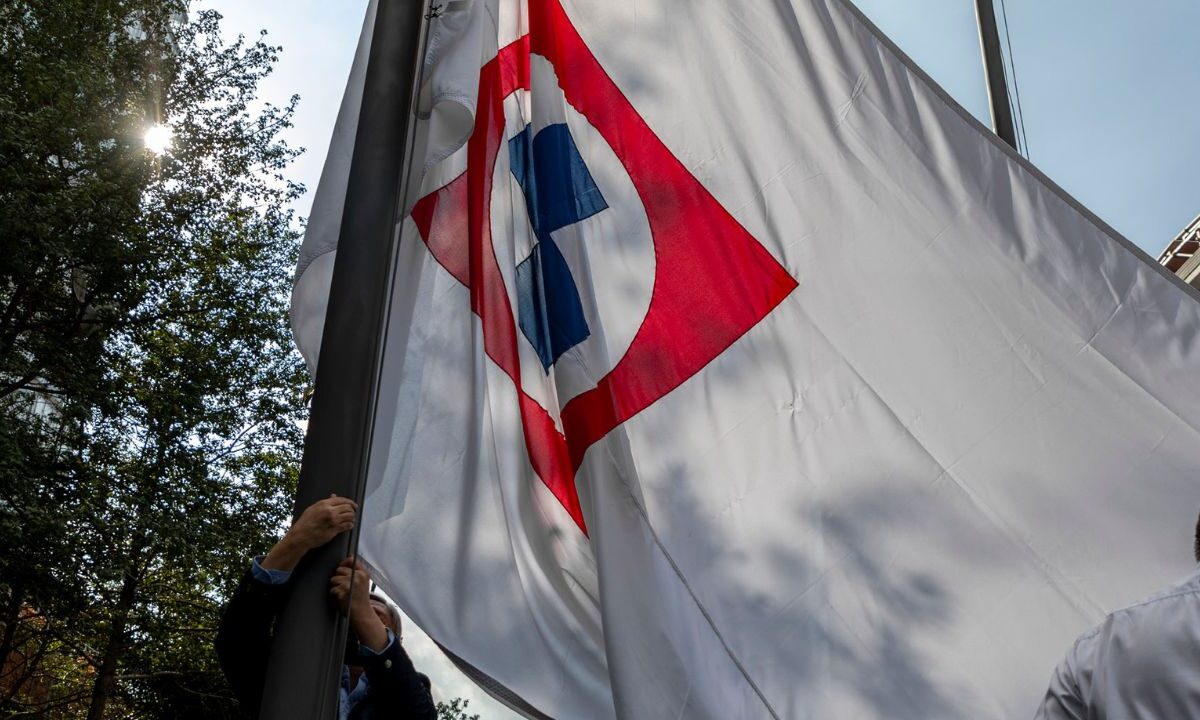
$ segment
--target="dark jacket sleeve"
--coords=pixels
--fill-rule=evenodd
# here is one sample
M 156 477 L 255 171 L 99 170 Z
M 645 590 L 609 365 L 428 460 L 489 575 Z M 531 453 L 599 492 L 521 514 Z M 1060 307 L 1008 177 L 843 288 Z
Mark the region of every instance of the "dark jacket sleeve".
M 273 585 L 257 581 L 248 570 L 224 610 L 215 641 L 215 648 L 222 669 L 244 711 L 256 717 L 260 709 L 275 620 L 286 599 L 291 584 Z
M 398 640 L 394 640 L 388 648 L 378 655 L 365 655 L 361 661 L 368 680 L 368 693 L 373 696 L 372 703 L 382 710 L 377 716 L 405 720 L 436 720 L 437 712 L 424 676 L 416 670 L 411 660 Z

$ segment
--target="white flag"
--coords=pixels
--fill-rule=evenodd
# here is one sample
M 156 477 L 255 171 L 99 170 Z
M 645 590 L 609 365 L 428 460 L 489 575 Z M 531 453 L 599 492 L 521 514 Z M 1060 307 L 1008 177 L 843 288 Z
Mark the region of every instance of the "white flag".
M 423 113 L 430 116 L 413 211 L 403 226 L 361 546 L 387 590 L 435 640 L 528 715 L 561 718 L 1015 718 L 1032 716 L 1055 664 L 1078 631 L 1187 571 L 1200 490 L 1200 308 L 1196 296 L 993 137 L 842 0 L 499 0 L 435 4 Z M 339 213 L 354 125 L 340 122 L 312 218 L 294 314 L 299 344 L 313 365 L 328 283 L 313 272 L 333 248 L 329 213 Z M 355 111 L 362 70 L 352 77 L 342 118 Z

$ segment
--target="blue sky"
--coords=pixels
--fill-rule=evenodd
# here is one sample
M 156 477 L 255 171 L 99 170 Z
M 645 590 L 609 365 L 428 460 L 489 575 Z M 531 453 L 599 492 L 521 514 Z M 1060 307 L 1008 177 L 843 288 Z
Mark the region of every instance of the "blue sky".
M 1196 0 L 1005 0 L 1031 158 L 1050 177 L 1153 257 L 1200 211 L 1200 66 L 1195 39 L 1200 35 L 1200 3 Z M 217 9 L 226 17 L 225 32 L 252 35 L 266 28 L 272 43 L 284 46 L 280 62 L 262 89 L 264 99 L 280 104 L 295 92 L 302 97 L 288 141 L 309 150 L 295 165 L 291 176 L 308 187 L 311 193 L 298 206 L 306 214 L 319 176 L 367 0 L 198 0 L 196 7 Z M 957 100 L 987 123 L 987 107 L 972 0 L 858 0 L 858 6 Z M 406 629 L 406 643 L 418 664 L 430 674 L 442 697 L 465 696 L 486 720 L 517 717 L 478 692 L 417 632 Z
M 1200 30 L 1200 3 L 1195 0 L 1005 0 L 1031 158 L 1042 171 L 1142 249 L 1155 256 L 1200 210 L 1200 62 L 1196 54 L 1196 38 Z M 958 101 L 986 122 L 988 114 L 972 0 L 858 0 L 859 7 Z
M 1148 253 L 1156 255 L 1200 210 L 1200 62 L 1196 55 L 1196 38 L 1200 30 L 1200 3 L 1195 0 L 1005 0 L 1031 157 L 1041 170 Z M 252 34 L 265 27 L 284 51 L 276 72 L 265 86 L 266 97 L 279 101 L 296 91 L 302 99 L 291 141 L 310 150 L 296 165 L 294 176 L 312 189 L 316 184 L 366 0 L 202 0 L 201 7 L 215 7 L 227 16 L 226 30 Z M 858 0 L 859 7 L 962 104 L 986 122 L 987 109 L 972 0 Z

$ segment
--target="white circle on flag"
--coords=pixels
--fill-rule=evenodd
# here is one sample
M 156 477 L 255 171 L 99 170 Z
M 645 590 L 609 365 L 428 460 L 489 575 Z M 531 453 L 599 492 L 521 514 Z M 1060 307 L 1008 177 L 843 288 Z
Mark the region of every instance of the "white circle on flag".
M 594 127 L 565 100 L 552 65 L 544 57 L 531 56 L 531 91 L 515 91 L 504 102 L 506 128 L 494 170 L 492 198 L 492 240 L 509 295 L 517 331 L 523 388 L 558 421 L 559 409 L 574 397 L 594 387 L 624 356 L 646 317 L 653 290 L 655 274 L 654 244 L 645 209 L 630 177 L 614 151 Z M 515 267 L 529 256 L 537 240 L 532 230 L 522 187 L 512 173 L 508 141 L 523 132 L 528 124 L 535 135 L 547 126 L 565 122 L 576 147 L 607 208 L 579 222 L 553 232 L 551 238 L 566 261 L 577 289 L 589 333 L 586 339 L 563 353 L 546 373 L 532 344 L 520 330 Z

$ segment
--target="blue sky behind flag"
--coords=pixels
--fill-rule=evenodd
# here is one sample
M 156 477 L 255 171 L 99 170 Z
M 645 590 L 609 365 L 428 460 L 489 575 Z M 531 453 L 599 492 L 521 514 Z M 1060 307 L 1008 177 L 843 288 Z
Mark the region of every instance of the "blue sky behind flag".
M 1194 130 L 1200 112 L 1200 63 L 1196 62 L 1194 39 L 1200 27 L 1200 4 L 1187 0 L 1132 4 L 1115 1 L 1051 3 L 1007 0 L 1007 11 L 1031 158 L 1041 170 L 1148 253 L 1155 256 L 1200 210 L 1200 188 L 1195 181 L 1195 168 L 1200 166 L 1200 136 Z M 226 16 L 226 31 L 252 35 L 265 28 L 284 49 L 275 73 L 263 86 L 266 99 L 281 103 L 293 92 L 302 96 L 290 141 L 309 150 L 297 163 L 294 176 L 311 190 L 315 188 L 362 20 L 366 0 L 342 0 L 338 2 L 263 0 L 208 0 L 200 5 L 217 9 Z M 957 100 L 986 122 L 987 109 L 972 2 L 965 0 L 859 0 L 858 6 Z M 298 206 L 307 213 L 310 194 Z

